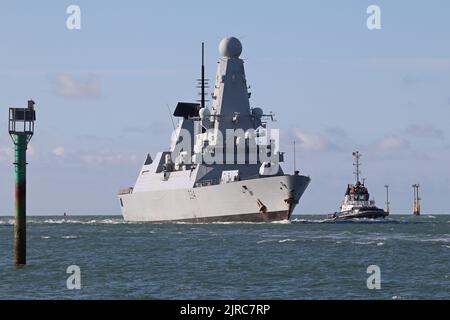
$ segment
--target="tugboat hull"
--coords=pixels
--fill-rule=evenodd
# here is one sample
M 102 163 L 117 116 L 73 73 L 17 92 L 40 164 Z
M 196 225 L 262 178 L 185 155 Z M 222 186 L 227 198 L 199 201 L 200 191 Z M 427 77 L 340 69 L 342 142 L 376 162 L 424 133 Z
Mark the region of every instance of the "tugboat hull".
M 329 219 L 330 218 L 334 220 L 347 220 L 359 218 L 359 219 L 363 218 L 368 219 L 377 219 L 384 218 L 390 214 L 381 209 L 377 208 L 368 208 L 366 209 L 361 209 L 344 212 L 340 212 L 329 215 Z

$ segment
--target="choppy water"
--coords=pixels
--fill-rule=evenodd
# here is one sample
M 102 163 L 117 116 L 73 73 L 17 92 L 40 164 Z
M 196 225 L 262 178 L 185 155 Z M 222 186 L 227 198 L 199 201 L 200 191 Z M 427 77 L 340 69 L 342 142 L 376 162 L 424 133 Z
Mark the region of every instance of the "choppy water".
M 319 216 L 304 216 L 289 222 L 263 224 L 243 223 L 189 224 L 160 224 L 126 223 L 119 217 L 90 216 L 86 217 L 28 217 L 28 265 L 19 269 L 12 267 L 12 218 L 0 217 L 0 299 L 56 299 L 93 299 L 331 299 L 450 299 L 450 215 L 443 215 L 415 217 L 394 215 L 386 221 L 362 221 L 339 223 L 327 223 Z M 66 270 L 69 265 L 78 265 L 81 270 L 81 290 L 68 290 L 66 286 L 67 275 Z M 381 272 L 381 290 L 369 290 L 365 282 L 370 275 L 366 273 L 368 265 L 379 265 Z

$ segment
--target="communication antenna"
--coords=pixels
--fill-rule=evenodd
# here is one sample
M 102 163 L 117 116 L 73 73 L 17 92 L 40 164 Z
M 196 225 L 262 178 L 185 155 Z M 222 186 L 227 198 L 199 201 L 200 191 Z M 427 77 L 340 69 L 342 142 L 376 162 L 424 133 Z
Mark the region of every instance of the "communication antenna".
M 361 161 L 360 163 L 361 154 L 358 152 L 360 151 L 356 151 L 352 153 L 355 159 L 353 164 L 355 169 L 354 173 L 355 175 L 356 182 L 359 182 L 359 177 L 361 173 L 360 167 L 361 165 Z
M 293 145 L 293 154 L 294 152 L 293 156 L 294 168 L 294 172 L 298 171 L 296 169 L 296 142 L 294 138 Z
M 166 104 L 167 110 L 168 108 L 170 118 L 172 123 L 173 128 L 174 132 L 176 128 L 174 122 L 172 113 L 170 108 L 168 104 Z
M 390 211 L 389 204 L 390 206 L 389 197 L 389 185 L 388 185 L 383 186 L 386 188 L 386 212 L 389 213 Z
M 202 42 L 202 56 L 201 75 L 201 79 L 197 79 L 197 86 L 200 90 L 199 94 L 200 96 L 200 100 L 196 100 L 200 102 L 200 108 L 204 108 L 205 104 L 208 100 L 204 99 L 206 94 L 205 89 L 208 88 L 208 79 L 205 79 L 205 75 L 204 56 L 204 42 Z

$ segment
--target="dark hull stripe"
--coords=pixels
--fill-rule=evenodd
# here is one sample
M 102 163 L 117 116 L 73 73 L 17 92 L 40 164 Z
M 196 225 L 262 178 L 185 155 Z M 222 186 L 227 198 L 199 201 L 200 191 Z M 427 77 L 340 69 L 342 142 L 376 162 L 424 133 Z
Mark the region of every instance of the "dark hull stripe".
M 230 215 L 207 217 L 202 217 L 185 219 L 173 220 L 151 221 L 147 221 L 150 223 L 170 223 L 177 222 L 200 223 L 223 222 L 267 222 L 287 220 L 289 217 L 289 213 L 286 209 L 286 211 L 279 211 L 263 213 L 254 213 L 244 214 Z
M 342 216 L 339 216 L 334 219 L 338 220 L 344 220 L 358 218 L 364 218 L 373 219 L 384 218 L 389 215 L 385 212 L 381 212 L 374 211 L 370 212 L 364 212 L 355 214 L 351 214 Z

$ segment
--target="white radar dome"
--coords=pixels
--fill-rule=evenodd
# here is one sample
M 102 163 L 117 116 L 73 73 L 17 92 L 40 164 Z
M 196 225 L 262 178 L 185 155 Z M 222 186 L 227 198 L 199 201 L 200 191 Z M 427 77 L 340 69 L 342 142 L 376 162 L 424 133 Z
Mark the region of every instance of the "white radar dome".
M 242 45 L 240 41 L 237 38 L 233 37 L 227 37 L 223 39 L 222 39 L 219 45 L 219 50 L 220 54 L 224 57 L 234 58 L 238 58 L 240 55 L 242 51 Z
M 208 108 L 204 107 L 199 110 L 199 115 L 200 119 L 204 120 L 208 118 L 210 115 L 210 110 Z

